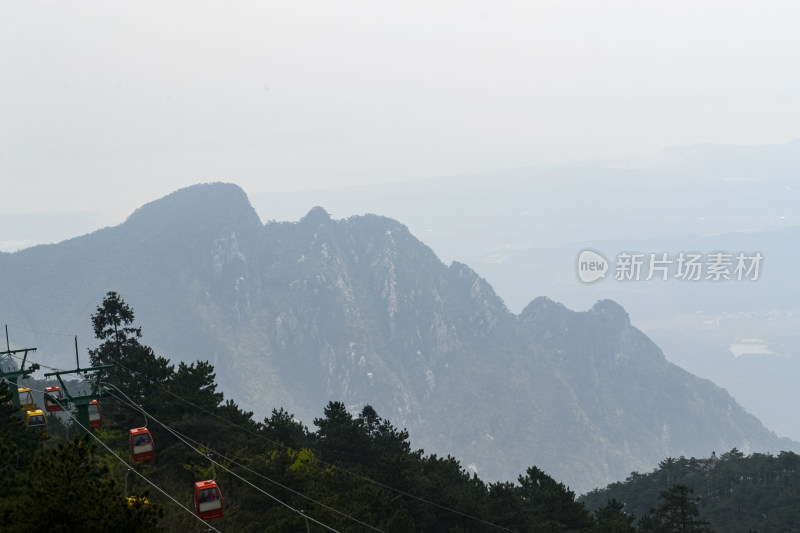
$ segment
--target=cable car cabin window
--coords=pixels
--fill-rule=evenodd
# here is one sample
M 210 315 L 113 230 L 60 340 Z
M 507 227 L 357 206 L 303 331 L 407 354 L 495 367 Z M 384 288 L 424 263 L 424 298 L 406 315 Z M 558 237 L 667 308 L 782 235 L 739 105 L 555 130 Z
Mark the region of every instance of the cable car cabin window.
M 137 428 L 129 430 L 129 442 L 133 459 L 137 462 L 153 459 L 155 455 L 154 443 L 151 435 L 146 428 Z
M 19 400 L 21 409 L 26 411 L 34 409 L 34 404 L 33 397 L 31 391 L 27 388 L 18 388 Z
M 219 492 L 220 491 L 216 488 L 202 490 L 200 491 L 199 502 L 199 508 L 201 512 L 214 510 L 222 508 L 222 503 Z
M 93 428 L 97 428 L 102 426 L 102 410 L 97 400 L 92 400 L 89 405 L 88 409 L 90 425 Z
M 44 396 L 44 405 L 47 412 L 54 412 L 61 411 L 60 401 L 64 398 L 59 387 L 47 387 Z
M 208 520 L 223 517 L 224 507 L 221 492 L 215 482 L 211 481 L 199 482 L 195 484 L 197 513 L 200 518 L 204 520 Z
M 37 415 L 29 417 L 28 422 L 29 427 L 39 426 L 43 426 L 46 424 L 45 419 L 43 415 Z

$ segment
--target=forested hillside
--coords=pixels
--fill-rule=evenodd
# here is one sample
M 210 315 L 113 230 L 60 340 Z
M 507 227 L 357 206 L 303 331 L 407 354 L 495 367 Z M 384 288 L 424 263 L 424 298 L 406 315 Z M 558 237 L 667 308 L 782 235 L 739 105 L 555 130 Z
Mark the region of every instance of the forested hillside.
M 7 381 L 0 390 L 0 466 L 3 476 L 0 522 L 8 532 L 53 531 L 198 531 L 210 528 L 222 531 L 364 531 L 481 531 L 590 530 L 598 524 L 569 489 L 532 465 L 516 483 L 486 483 L 466 471 L 457 460 L 411 449 L 408 433 L 395 427 L 368 405 L 354 416 L 339 402 L 328 403 L 311 431 L 279 407 L 260 423 L 217 390 L 214 367 L 205 361 L 174 365 L 141 342 L 141 329 L 134 325 L 133 312 L 118 295 L 110 293 L 92 318 L 100 345 L 91 351 L 92 365 L 110 365 L 91 375 L 102 404 L 102 426 L 86 436 L 74 419 L 63 424 L 58 416 L 50 414 L 47 434 L 31 431 L 10 405 Z M 224 500 L 224 517 L 205 523 L 194 515 L 192 483 L 210 479 L 219 484 Z M 135 464 L 128 448 L 128 430 L 147 425 L 155 443 L 155 459 Z
M 610 498 L 623 503 L 625 511 L 640 517 L 647 515 L 661 492 L 676 485 L 684 486 L 692 492 L 701 516 L 719 531 L 732 532 L 785 532 L 798 531 L 800 516 L 800 456 L 792 452 L 782 452 L 776 455 L 754 453 L 748 456 L 736 449 L 704 458 L 665 458 L 653 472 L 643 473 L 634 472 L 623 482 L 618 482 L 580 497 L 589 509 L 604 507 Z
M 102 427 L 85 432 L 71 413 L 49 414 L 47 433 L 26 429 L 24 419 L 10 404 L 9 382 L 0 381 L 0 473 L 5 481 L 0 488 L 0 521 L 9 532 L 50 531 L 231 531 L 421 531 L 603 531 L 626 532 L 699 531 L 793 531 L 800 494 L 800 457 L 788 451 L 776 456 L 754 454 L 748 457 L 735 450 L 705 459 L 667 458 L 651 474 L 632 473 L 626 481 L 593 491 L 577 500 L 573 492 L 533 464 L 513 481 L 485 482 L 450 456 L 439 456 L 411 448 L 408 431 L 399 429 L 368 405 L 353 414 L 340 402 L 329 402 L 310 430 L 279 406 L 260 423 L 217 390 L 214 366 L 204 361 L 174 365 L 142 342 L 142 328 L 136 326 L 133 311 L 117 293 L 110 292 L 91 318 L 98 345 L 89 353 L 93 370 L 84 372 L 90 382 L 61 381 L 67 390 L 94 390 L 102 405 Z M 205 522 L 196 515 L 192 483 L 214 479 L 223 494 L 223 517 Z M 155 443 L 155 458 L 135 463 L 128 442 L 129 429 L 147 427 Z M 25 380 L 39 396 L 47 382 Z

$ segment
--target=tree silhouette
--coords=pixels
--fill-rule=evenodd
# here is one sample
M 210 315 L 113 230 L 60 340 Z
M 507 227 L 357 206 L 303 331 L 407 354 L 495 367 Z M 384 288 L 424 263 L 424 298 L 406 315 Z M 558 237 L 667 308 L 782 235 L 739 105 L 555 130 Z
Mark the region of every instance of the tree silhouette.
M 575 494 L 562 483 L 558 482 L 537 467 L 533 466 L 528 468 L 524 476 L 519 476 L 518 480 L 520 485 L 519 490 L 522 499 L 527 502 L 527 510 L 530 515 L 530 527 L 537 527 L 541 524 L 551 524 L 553 528 L 567 528 L 573 530 L 578 530 L 590 527 L 593 521 L 583 504 L 575 501 Z
M 651 512 L 644 524 L 640 523 L 640 530 L 650 532 L 693 532 L 704 533 L 713 532 L 709 523 L 701 519 L 699 510 L 696 501 L 692 496 L 693 490 L 684 484 L 678 484 L 660 492 L 660 497 L 663 501 L 656 509 Z
M 141 328 L 132 327 L 134 316 L 133 310 L 127 305 L 115 291 L 109 291 L 101 304 L 92 318 L 92 322 L 96 338 L 103 340 L 110 340 L 117 344 L 121 345 L 141 337 Z
M 10 515 L 9 529 L 3 529 L 10 533 L 35 531 L 100 533 L 110 531 L 117 533 L 134 533 L 138 531 L 159 531 L 158 522 L 161 512 L 160 507 L 140 502 L 130 506 L 125 496 L 117 490 L 113 481 L 101 478 L 94 470 L 92 455 L 86 441 L 77 439 L 58 446 L 56 450 L 40 449 L 31 463 L 23 491 Z
M 629 514 L 625 513 L 623 504 L 615 499 L 610 499 L 606 505 L 594 512 L 598 530 L 609 533 L 632 533 L 636 531 L 635 527 L 633 526 L 634 516 Z
M 95 349 L 89 350 L 92 366 L 111 365 L 111 367 L 95 373 L 93 378 L 96 384 L 123 391 L 128 398 L 148 409 L 164 403 L 162 389 L 173 374 L 173 368 L 167 359 L 156 355 L 150 347 L 139 343 L 143 329 L 134 326 L 134 312 L 116 292 L 110 291 L 91 319 L 97 339 L 104 341 Z M 142 425 L 141 415 L 129 409 L 122 410 L 113 408 L 103 415 L 114 417 L 120 426 Z

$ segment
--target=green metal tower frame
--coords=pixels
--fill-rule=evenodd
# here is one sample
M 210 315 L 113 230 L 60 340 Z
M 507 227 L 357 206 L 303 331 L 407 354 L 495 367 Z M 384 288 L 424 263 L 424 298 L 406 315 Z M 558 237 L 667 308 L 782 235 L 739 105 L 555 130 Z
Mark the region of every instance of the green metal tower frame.
M 23 360 L 19 370 L 15 371 L 5 372 L 0 371 L 0 378 L 8 380 L 11 385 L 11 396 L 12 404 L 17 410 L 21 410 L 21 406 L 19 398 L 18 383 L 19 376 L 26 378 L 39 369 L 39 365 L 35 363 L 31 364 L 29 368 L 25 370 L 25 365 L 27 357 L 29 351 L 35 351 L 37 348 L 24 348 L 26 349 L 8 350 L 0 352 L 0 356 L 15 354 L 24 352 Z
M 101 390 L 95 385 L 92 386 L 92 393 L 78 396 L 70 394 L 61 376 L 71 374 L 94 372 L 106 369 L 114 365 L 103 365 L 95 367 L 83 368 L 80 367 L 78 354 L 77 335 L 75 341 L 76 369 L 65 371 L 56 371 L 45 374 L 45 378 L 55 376 L 59 383 L 63 394 L 66 396 L 66 400 L 61 403 L 67 405 L 72 404 L 77 408 L 78 421 L 84 434 L 92 431 L 89 418 L 89 405 L 92 401 L 108 395 L 109 394 Z
M 41 367 L 37 364 L 33 362 L 27 370 L 25 368 L 28 352 L 36 351 L 37 348 L 26 348 L 11 350 L 8 335 L 8 327 L 6 324 L 5 329 L 6 334 L 7 350 L 0 352 L 0 357 L 11 355 L 18 353 L 24 353 L 22 362 L 17 371 L 4 372 L 0 368 L 0 379 L 8 380 L 11 385 L 11 399 L 12 405 L 17 411 L 21 411 L 21 406 L 19 398 L 18 384 L 18 380 L 21 375 L 24 379 L 28 377 Z

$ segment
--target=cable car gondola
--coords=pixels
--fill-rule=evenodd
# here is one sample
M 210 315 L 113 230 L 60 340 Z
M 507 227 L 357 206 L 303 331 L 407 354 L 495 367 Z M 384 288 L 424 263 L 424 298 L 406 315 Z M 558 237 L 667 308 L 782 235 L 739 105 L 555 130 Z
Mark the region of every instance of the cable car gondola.
M 135 462 L 140 462 L 153 459 L 155 455 L 154 443 L 151 435 L 149 431 L 146 427 L 142 427 L 129 430 L 129 440 L 130 450 L 132 457 Z
M 127 501 L 128 507 L 133 507 L 139 505 L 149 505 L 149 501 L 146 497 L 140 496 L 128 496 Z
M 44 398 L 44 404 L 46 412 L 56 412 L 62 410 L 60 403 L 63 399 L 63 396 L 60 387 L 47 387 L 45 391 Z
M 32 394 L 30 388 L 18 388 L 18 392 L 20 405 L 21 410 L 28 411 L 35 409 L 34 402 Z
M 208 480 L 195 483 L 195 499 L 197 515 L 204 520 L 209 520 L 223 517 L 224 505 L 222 495 L 220 490 L 216 483 L 212 480 Z
M 91 428 L 98 428 L 102 426 L 102 408 L 97 400 L 92 400 L 88 406 L 88 411 L 90 424 Z
M 26 428 L 34 430 L 47 431 L 47 421 L 43 411 L 40 409 L 26 411 Z

